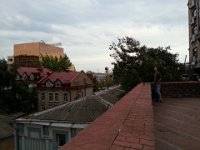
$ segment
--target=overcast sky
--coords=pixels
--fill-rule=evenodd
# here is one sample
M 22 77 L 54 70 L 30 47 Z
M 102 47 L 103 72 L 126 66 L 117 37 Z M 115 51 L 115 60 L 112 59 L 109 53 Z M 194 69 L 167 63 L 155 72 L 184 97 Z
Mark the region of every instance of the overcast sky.
M 179 58 L 182 63 L 186 55 L 188 55 L 188 27 L 187 4 L 187 0 L 105 0 L 0 0 L 0 58 L 7 58 L 8 55 L 13 55 L 13 45 L 19 43 L 43 41 L 47 43 L 52 43 L 61 42 L 65 52 L 75 66 L 77 70 L 81 70 L 104 71 L 105 66 L 112 67 L 111 63 L 113 60 L 110 56 L 109 45 L 117 40 L 118 37 L 130 36 L 134 38 L 149 47 L 167 46 L 170 45 L 173 53 L 179 53 Z

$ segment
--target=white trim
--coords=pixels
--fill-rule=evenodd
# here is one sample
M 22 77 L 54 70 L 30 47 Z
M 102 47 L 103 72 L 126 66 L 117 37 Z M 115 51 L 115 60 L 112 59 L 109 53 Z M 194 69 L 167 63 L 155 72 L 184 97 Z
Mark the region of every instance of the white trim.
M 108 92 L 109 91 L 120 87 L 122 85 L 119 85 L 110 87 L 109 88 L 99 92 L 95 92 L 94 96 L 95 95 L 101 95 Z
M 42 114 L 44 114 L 51 111 L 56 110 L 71 104 L 74 103 L 78 102 L 82 100 L 84 100 L 84 98 L 81 98 L 81 99 L 74 101 L 63 104 L 59 106 L 57 106 L 53 108 L 52 108 L 39 112 L 29 115 L 30 116 L 38 116 Z
M 87 127 L 89 124 L 77 124 L 69 123 L 65 123 L 53 122 L 52 124 L 52 121 L 48 121 L 48 122 L 37 120 L 39 121 L 34 120 L 36 121 L 23 119 L 18 119 L 17 118 L 16 123 L 32 124 L 38 125 L 42 125 L 54 127 L 70 128 L 78 128 L 82 129 Z

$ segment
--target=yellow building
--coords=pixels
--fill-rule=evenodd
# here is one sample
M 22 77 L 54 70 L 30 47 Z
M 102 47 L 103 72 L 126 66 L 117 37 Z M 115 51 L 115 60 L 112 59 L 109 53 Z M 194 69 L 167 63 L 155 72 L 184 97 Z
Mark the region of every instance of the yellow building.
M 58 47 L 52 44 L 48 44 L 44 42 L 35 42 L 31 43 L 27 43 L 15 44 L 14 47 L 14 58 L 15 64 L 19 65 L 20 66 L 37 67 L 39 66 L 39 62 L 42 55 L 44 56 L 48 55 L 49 56 L 57 57 L 59 58 L 64 56 L 64 52 L 63 48 Z

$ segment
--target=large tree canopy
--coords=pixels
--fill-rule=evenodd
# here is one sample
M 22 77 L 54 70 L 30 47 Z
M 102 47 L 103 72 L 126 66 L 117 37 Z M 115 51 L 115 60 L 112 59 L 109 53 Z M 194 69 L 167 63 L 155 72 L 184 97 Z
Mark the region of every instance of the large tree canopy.
M 51 69 L 53 71 L 66 71 L 69 67 L 70 66 L 72 65 L 70 61 L 70 60 L 66 54 L 65 53 L 64 57 L 59 57 L 61 58 L 49 56 L 48 55 L 44 56 L 41 56 L 42 60 L 41 61 L 41 66 L 43 66 L 43 67 Z
M 114 80 L 120 83 L 121 83 L 125 90 L 129 90 L 132 88 L 141 81 L 152 81 L 153 79 L 153 70 L 154 66 L 158 67 L 162 75 L 162 80 L 168 81 L 177 80 L 178 80 L 180 76 L 180 72 L 183 67 L 179 62 L 178 64 L 178 54 L 173 54 L 169 52 L 170 48 L 169 46 L 165 48 L 161 47 L 153 48 L 149 48 L 145 45 L 141 46 L 139 41 L 138 41 L 131 37 L 123 37 L 125 38 L 120 38 L 118 39 L 118 43 L 112 43 L 109 48 L 112 52 L 111 57 L 113 57 L 115 61 L 113 62 L 114 68 L 113 70 Z

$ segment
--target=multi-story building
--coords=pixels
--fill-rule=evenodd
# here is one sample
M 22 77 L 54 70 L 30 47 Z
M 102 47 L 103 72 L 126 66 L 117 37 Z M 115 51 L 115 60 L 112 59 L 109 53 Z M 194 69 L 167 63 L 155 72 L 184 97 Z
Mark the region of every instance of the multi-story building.
M 189 57 L 190 65 L 194 68 L 200 68 L 200 1 L 198 0 L 188 0 L 188 10 L 189 28 Z
M 54 72 L 40 80 L 38 83 L 38 107 L 39 111 L 51 108 L 62 104 L 68 102 L 76 100 L 83 97 L 91 96 L 93 93 L 93 84 L 90 78 L 82 71 L 80 72 Z
M 14 47 L 14 60 L 15 64 L 19 65 L 20 66 L 35 67 L 39 67 L 40 65 L 40 60 L 42 55 L 44 56 L 48 55 L 49 56 L 57 57 L 59 58 L 64 56 L 63 48 L 58 47 L 54 45 L 48 44 L 44 42 L 35 42 L 31 43 L 27 43 L 15 44 Z

